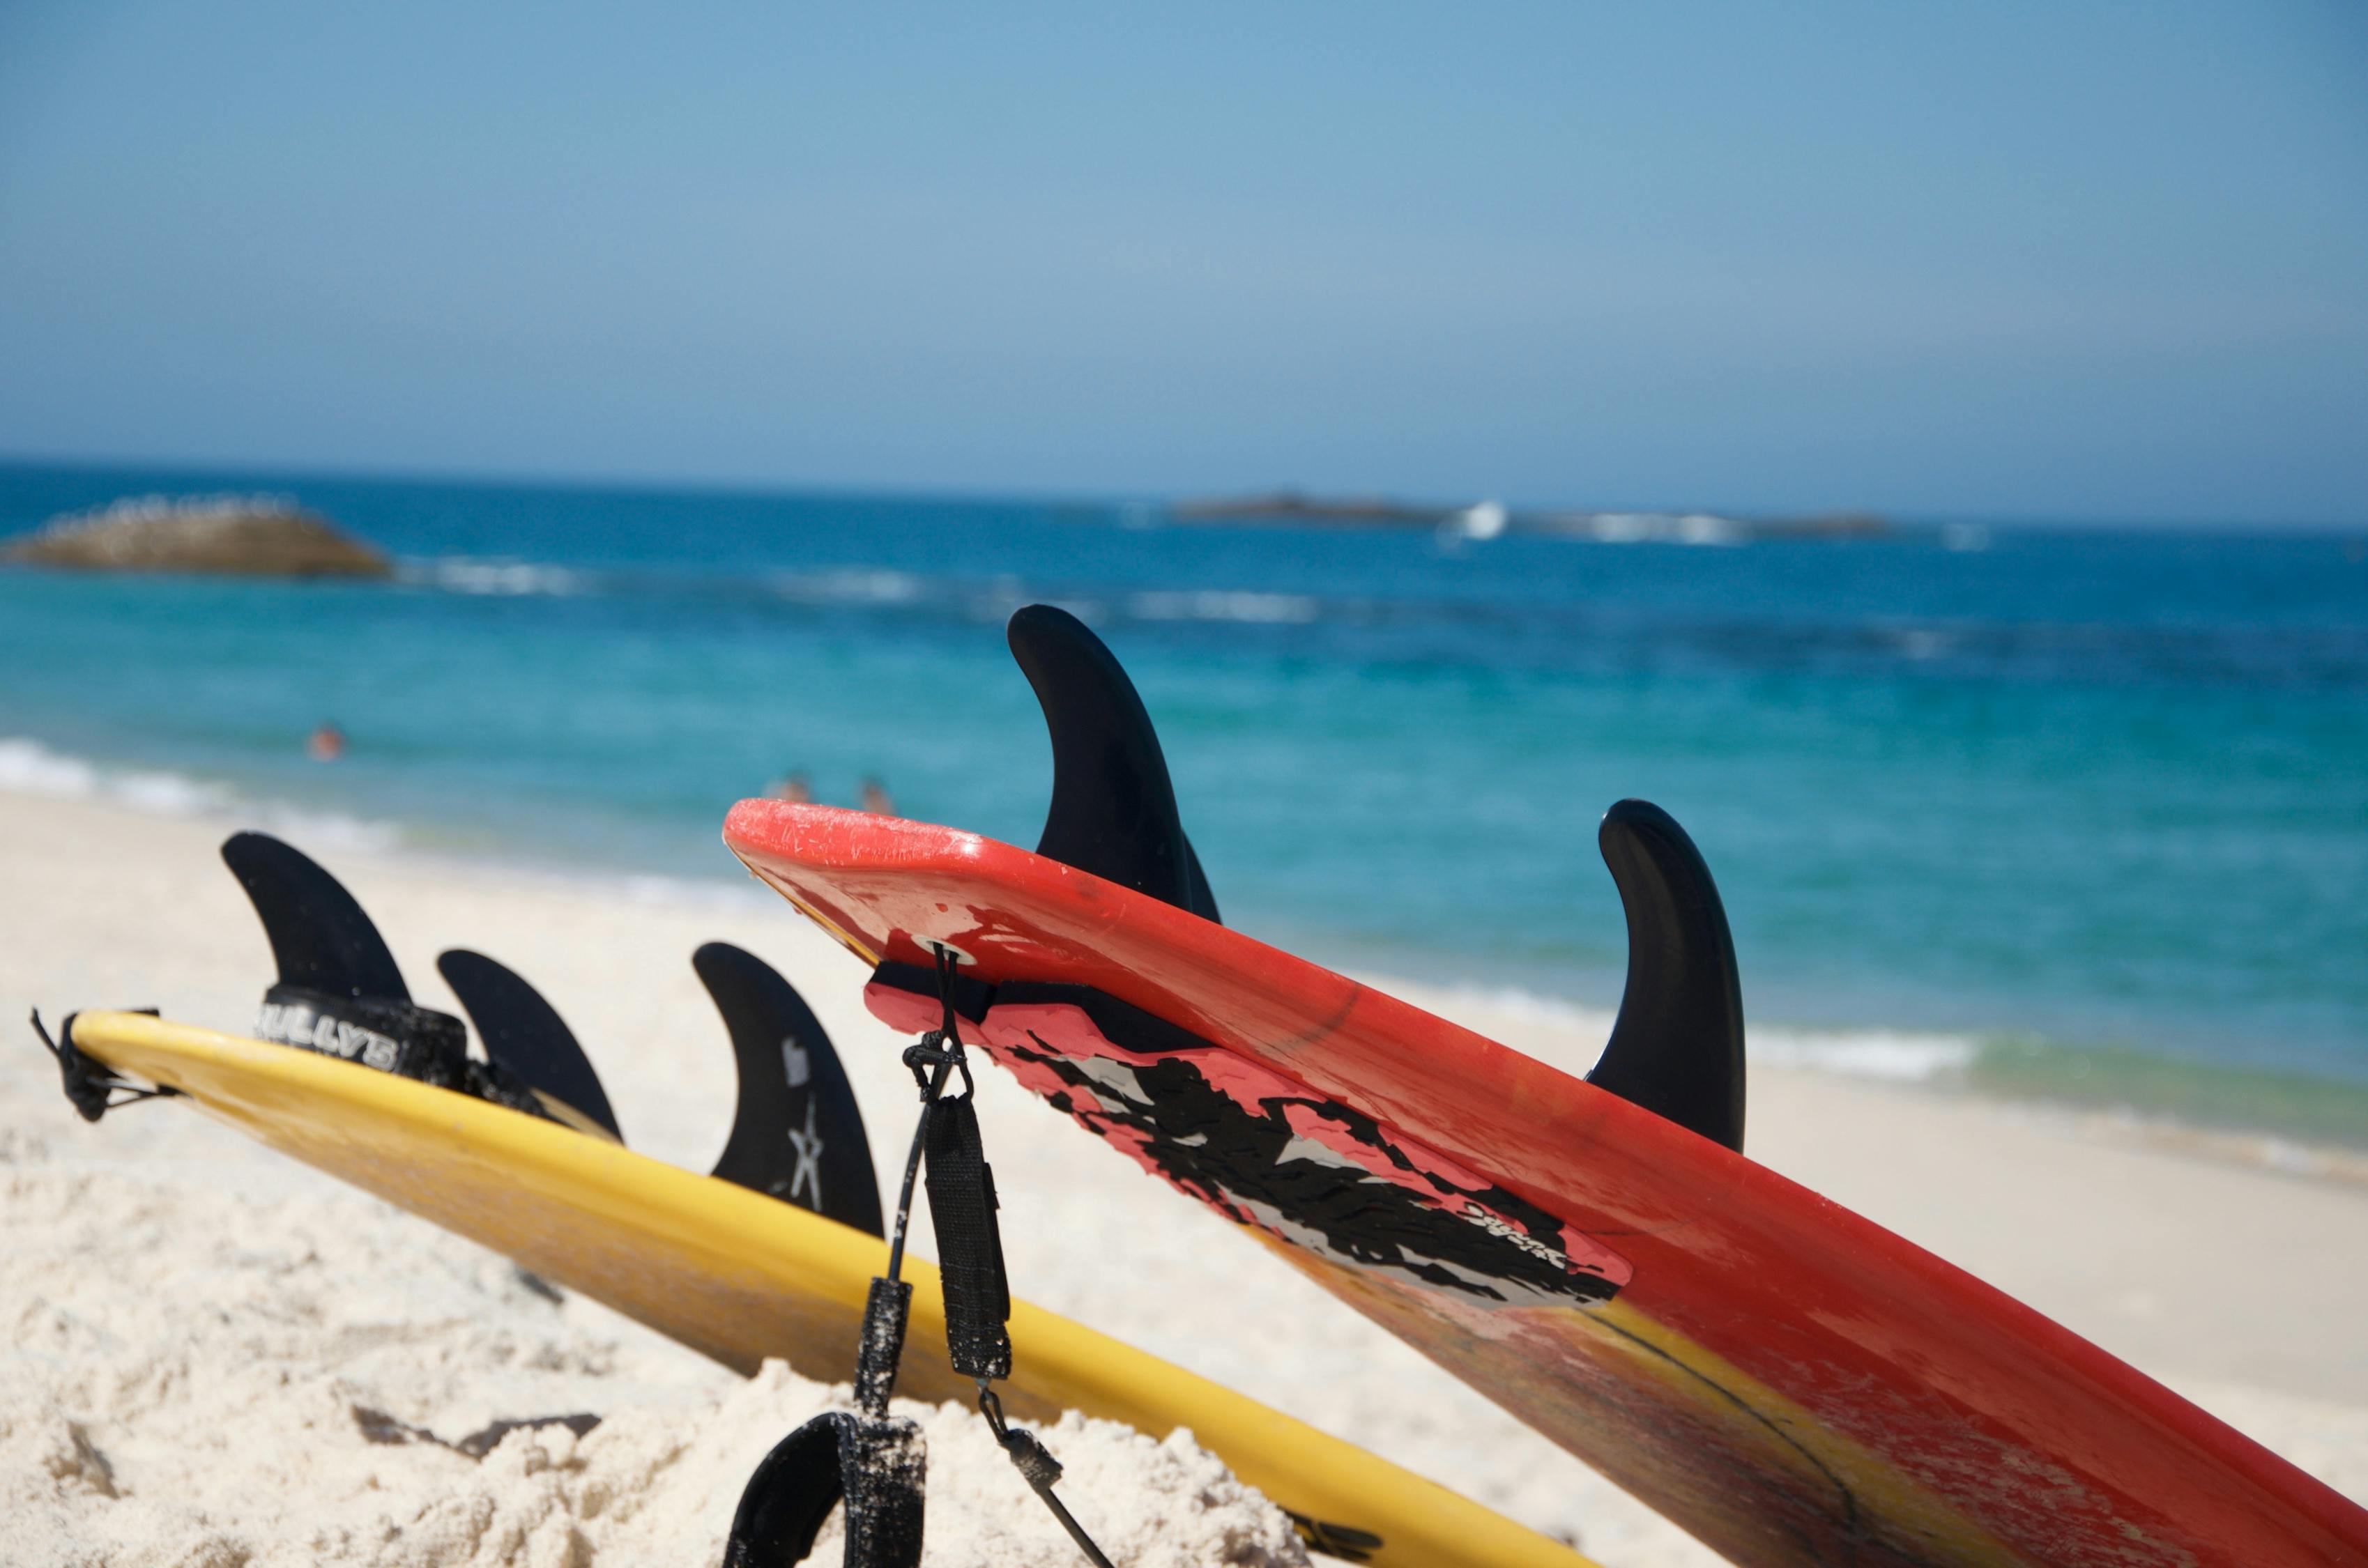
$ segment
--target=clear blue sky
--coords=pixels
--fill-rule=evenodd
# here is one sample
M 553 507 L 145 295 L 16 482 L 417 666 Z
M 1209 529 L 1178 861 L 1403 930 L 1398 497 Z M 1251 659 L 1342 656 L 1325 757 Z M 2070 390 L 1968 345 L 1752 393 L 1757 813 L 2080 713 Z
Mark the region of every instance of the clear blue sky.
M 0 454 L 1016 493 L 1164 494 L 1297 484 L 1445 497 L 2038 517 L 2368 522 L 2368 8 L 2348 0 L 1941 6 L 1190 6 L 1060 8 L 160 4 L 0 0 Z

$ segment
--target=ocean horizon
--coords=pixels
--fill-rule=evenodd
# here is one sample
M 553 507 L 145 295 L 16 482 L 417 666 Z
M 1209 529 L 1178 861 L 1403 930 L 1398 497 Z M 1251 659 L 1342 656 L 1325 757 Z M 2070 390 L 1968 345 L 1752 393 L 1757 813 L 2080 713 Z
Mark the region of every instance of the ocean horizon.
M 2368 573 L 2358 532 L 1962 520 L 1890 537 L 1679 543 L 1290 527 L 1166 526 L 1145 504 L 387 479 L 16 462 L 0 464 L 0 539 L 128 495 L 284 494 L 387 550 L 398 573 L 385 584 L 0 572 L 0 787 L 271 822 L 331 859 L 341 844 L 711 886 L 742 878 L 715 835 L 727 805 L 795 771 L 834 804 L 877 778 L 902 813 L 1033 846 L 1051 785 L 1042 721 L 1000 634 L 1010 609 L 1042 599 L 1075 609 L 1112 645 L 1158 723 L 1184 815 L 1230 926 L 1320 961 L 1605 1017 L 1620 996 L 1625 927 L 1593 835 L 1603 809 L 1634 795 L 1671 810 L 1702 848 L 1734 925 L 1755 1052 L 1779 1059 L 2368 1142 Z M 324 722 L 349 737 L 336 765 L 309 761 L 304 738 Z

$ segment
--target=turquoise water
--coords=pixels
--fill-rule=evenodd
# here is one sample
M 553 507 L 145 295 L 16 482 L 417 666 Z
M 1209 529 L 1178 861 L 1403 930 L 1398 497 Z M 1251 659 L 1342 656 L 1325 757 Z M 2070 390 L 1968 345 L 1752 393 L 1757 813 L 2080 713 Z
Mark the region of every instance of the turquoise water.
M 394 585 L 304 585 L 0 572 L 0 777 L 87 763 L 377 823 L 432 847 L 699 878 L 737 878 L 715 835 L 725 806 L 793 767 L 844 803 L 865 773 L 885 779 L 900 811 L 1032 845 L 1050 785 L 1042 720 L 999 636 L 1009 608 L 1042 597 L 1077 608 L 1118 650 L 1160 725 L 1190 826 L 1231 924 L 1326 960 L 1610 1005 L 1618 995 L 1624 929 L 1592 835 L 1601 809 L 1623 794 L 1659 801 L 1695 835 L 1726 896 L 1754 1024 L 2021 1038 L 2120 1062 L 2130 1049 L 2204 1064 L 2368 1085 L 2368 571 L 2360 537 L 1990 527 L 1895 541 L 1702 548 L 1508 538 L 1448 550 L 1428 534 L 1144 526 L 1144 507 L 435 484 L 0 467 L 0 534 L 128 494 L 266 490 L 291 494 L 386 546 L 404 562 Z M 335 767 L 305 761 L 303 737 L 333 717 L 353 744 Z

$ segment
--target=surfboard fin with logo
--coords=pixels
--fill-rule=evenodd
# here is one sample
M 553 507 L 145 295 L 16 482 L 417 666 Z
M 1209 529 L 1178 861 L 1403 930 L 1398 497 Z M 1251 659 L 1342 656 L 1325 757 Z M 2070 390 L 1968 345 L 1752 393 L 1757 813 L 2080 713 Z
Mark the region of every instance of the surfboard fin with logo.
M 489 1059 L 515 1074 L 535 1092 L 556 1119 L 623 1142 L 619 1123 L 592 1063 L 562 1017 L 526 980 L 495 960 L 467 949 L 449 949 L 438 956 L 438 968 L 472 1021 Z
M 697 949 L 691 961 L 729 1030 L 738 1072 L 738 1099 L 732 1131 L 712 1175 L 876 1235 L 885 1234 L 877 1180 L 860 1111 L 843 1067 L 820 1023 L 791 983 L 765 961 L 730 944 L 711 941 Z
M 240 831 L 223 842 L 220 854 L 247 895 L 264 926 L 277 964 L 279 983 L 336 995 L 409 1002 L 409 994 L 392 952 L 357 901 L 328 871 L 292 846 L 266 834 Z
M 500 1097 L 501 1087 L 467 1058 L 467 1029 L 459 1017 L 414 1004 L 390 949 L 357 901 L 329 872 L 294 847 L 268 835 L 241 831 L 224 841 L 220 851 L 264 925 L 278 974 L 265 993 L 252 1028 L 259 1039 L 338 1058 L 439 1086 Z
M 1013 613 L 1007 629 L 1007 642 L 1037 696 L 1048 726 L 1053 756 L 1053 799 L 1036 853 L 1192 912 L 1214 923 L 1222 923 L 1209 883 L 1178 817 L 1173 787 L 1156 731 L 1133 683 L 1108 647 L 1075 616 L 1050 605 L 1032 605 Z
M 1692 840 L 1667 812 L 1644 801 L 1623 799 L 1605 812 L 1598 843 L 1621 895 L 1628 926 L 1629 953 L 1623 998 L 1608 1044 L 1587 1081 L 1740 1153 L 1743 1148 L 1746 1069 L 1739 975 L 1726 918 L 1712 876 Z
M 414 1003 L 390 949 L 353 895 L 326 869 L 293 846 L 265 834 L 241 831 L 225 841 L 220 851 L 264 925 L 278 972 L 257 1012 L 253 1033 L 265 1040 L 332 1056 L 593 1131 L 599 1130 L 492 1053 L 482 1063 L 469 1057 L 466 1027 L 460 1017 Z

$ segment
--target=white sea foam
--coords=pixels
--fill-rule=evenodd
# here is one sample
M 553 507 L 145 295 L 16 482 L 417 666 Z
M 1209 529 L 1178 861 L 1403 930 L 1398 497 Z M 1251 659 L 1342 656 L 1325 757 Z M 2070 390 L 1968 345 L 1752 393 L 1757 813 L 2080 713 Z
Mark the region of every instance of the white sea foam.
M 14 792 L 68 798 L 87 797 L 97 793 L 97 771 L 88 763 L 52 752 L 34 741 L 18 738 L 0 739 L 0 787 Z
M 1224 621 L 1262 624 L 1305 624 L 1316 620 L 1321 613 L 1321 602 L 1313 597 L 1281 593 L 1247 591 L 1199 591 L 1195 592 L 1149 592 L 1133 595 L 1127 602 L 1128 614 L 1137 619 Z
M 403 835 L 394 824 L 340 813 L 310 810 L 277 801 L 250 800 L 226 785 L 167 771 L 110 767 L 53 750 L 35 739 L 0 736 L 0 792 L 106 801 L 155 815 L 230 819 L 317 845 L 364 852 L 383 852 L 397 846 Z
M 777 894 L 751 881 L 732 880 L 726 877 L 695 878 L 639 873 L 621 875 L 586 873 L 582 880 L 617 892 L 627 902 L 643 906 L 736 911 L 777 909 L 780 903 Z
M 1748 1029 L 1747 1048 L 1752 1061 L 1780 1066 L 1805 1067 L 1849 1075 L 1898 1082 L 1926 1082 L 1963 1072 L 1971 1066 L 1979 1049 L 1976 1040 L 1965 1036 L 1880 1029 L 1826 1031 L 1771 1027 Z
M 848 569 L 777 574 L 766 580 L 772 592 L 792 602 L 819 606 L 897 607 L 934 601 L 957 601 L 973 619 L 999 621 L 1021 606 L 1032 602 L 1053 603 L 1089 621 L 1104 617 L 1110 608 L 1099 600 L 1061 594 L 1011 578 L 997 579 L 979 591 L 890 569 Z M 1118 608 L 1131 619 L 1152 621 L 1190 621 L 1265 624 L 1305 624 L 1318 619 L 1323 610 L 1320 599 L 1304 595 L 1244 590 L 1141 591 L 1120 600 Z
M 587 592 L 592 583 L 586 574 L 567 568 L 501 557 L 450 556 L 404 562 L 400 573 L 403 580 L 461 594 L 506 597 L 544 596 L 564 597 Z
M 1444 988 L 1440 996 L 1460 1010 L 1467 1009 L 1520 1023 L 1582 1036 L 1607 1038 L 1615 1016 L 1612 1011 L 1537 994 L 1514 986 L 1455 985 Z
M 897 605 L 913 603 L 923 597 L 927 587 L 922 579 L 897 570 L 852 568 L 805 574 L 782 574 L 770 579 L 773 589 L 782 597 L 797 602 L 814 604 Z
M 1898 1083 L 1927 1083 L 1963 1072 L 1971 1066 L 1979 1048 L 1969 1036 L 1883 1028 L 1815 1029 L 1782 1025 L 1747 1024 L 1747 1052 L 1753 1062 L 1777 1067 L 1800 1068 Z M 1486 1032 L 1485 1024 L 1497 1020 L 1586 1040 L 1578 1068 L 1589 1065 L 1614 1022 L 1615 1012 L 1508 987 L 1457 986 L 1438 994 L 1445 1010 Z
M 1616 513 L 1577 514 L 1554 520 L 1546 531 L 1612 543 L 1670 542 L 1696 546 L 1733 546 L 1748 542 L 1750 531 L 1737 521 L 1710 514 Z
M 109 767 L 55 750 L 30 737 L 0 737 L 0 793 L 101 801 L 155 815 L 205 819 L 270 832 L 311 850 L 383 856 L 399 852 L 413 861 L 484 868 L 482 853 L 457 854 L 430 832 L 408 834 L 397 824 L 253 798 L 225 785 L 165 771 Z M 705 877 L 663 876 L 570 864 L 551 864 L 527 857 L 501 859 L 509 875 L 553 883 L 639 905 L 745 912 L 777 905 L 776 896 L 744 879 L 723 875 Z
M 196 815 L 222 810 L 233 799 L 226 790 L 169 772 L 101 767 L 83 758 L 59 753 L 34 740 L 18 737 L 0 739 L 0 790 L 55 798 L 108 800 L 156 814 Z

